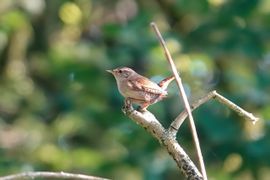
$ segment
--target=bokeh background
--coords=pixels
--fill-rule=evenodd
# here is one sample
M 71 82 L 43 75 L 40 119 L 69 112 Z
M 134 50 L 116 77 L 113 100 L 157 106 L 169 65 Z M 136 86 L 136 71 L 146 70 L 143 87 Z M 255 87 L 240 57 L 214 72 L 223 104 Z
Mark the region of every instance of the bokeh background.
M 185 88 L 191 102 L 215 89 L 245 109 L 262 118 L 255 126 L 237 115 L 224 106 L 214 101 L 209 102 L 194 112 L 196 122 L 209 179 L 218 180 L 236 179 L 241 180 L 270 180 L 270 92 L 270 0 L 176 0 L 64 0 L 60 1 L 48 0 L 0 0 L 0 176 L 26 171 L 63 171 L 100 176 L 115 179 L 146 180 L 179 179 L 183 178 L 172 159 L 146 131 L 124 116 L 121 110 L 123 99 L 118 92 L 114 78 L 104 70 L 122 66 L 130 66 L 140 73 L 157 81 L 172 74 L 156 37 L 149 25 L 152 20 L 156 22 L 166 41 L 185 84 Z M 149 108 L 166 127 L 183 109 L 182 103 L 178 97 L 176 85 L 172 84 L 169 88 L 169 98 L 154 105 Z M 177 135 L 180 143 L 195 161 L 194 148 L 187 121 Z

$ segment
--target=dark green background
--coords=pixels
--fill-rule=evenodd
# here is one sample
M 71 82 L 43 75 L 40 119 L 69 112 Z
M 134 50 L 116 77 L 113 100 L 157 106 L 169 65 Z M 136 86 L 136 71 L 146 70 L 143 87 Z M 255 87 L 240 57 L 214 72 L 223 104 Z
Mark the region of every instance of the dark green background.
M 63 171 L 93 175 L 116 179 L 141 180 L 180 179 L 181 175 L 174 162 L 166 152 L 146 131 L 124 116 L 121 110 L 123 99 L 119 93 L 114 78 L 104 70 L 122 66 L 129 66 L 144 75 L 157 81 L 171 74 L 171 71 L 156 37 L 149 24 L 152 20 L 156 22 L 165 39 L 184 82 L 190 103 L 214 89 L 229 99 L 262 119 L 254 126 L 224 106 L 214 101 L 209 102 L 194 112 L 197 127 L 209 179 L 225 180 L 230 179 L 258 179 L 263 180 L 270 179 L 270 135 L 269 130 L 270 106 L 270 0 L 264 0 L 132 0 L 76 0 L 72 1 L 36 0 L 0 0 L 0 175 L 4 175 L 32 170 Z M 184 108 L 177 94 L 177 88 L 174 82 L 169 88 L 169 98 L 154 105 L 149 108 L 166 127 Z M 178 141 L 195 161 L 195 152 L 187 121 L 178 134 Z

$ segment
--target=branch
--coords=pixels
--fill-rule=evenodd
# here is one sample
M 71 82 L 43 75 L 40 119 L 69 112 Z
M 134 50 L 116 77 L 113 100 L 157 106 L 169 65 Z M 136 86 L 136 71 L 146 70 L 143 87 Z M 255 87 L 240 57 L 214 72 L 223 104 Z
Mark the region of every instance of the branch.
M 27 179 L 44 178 L 54 178 L 69 179 L 86 180 L 110 180 L 108 179 L 99 177 L 91 176 L 80 174 L 75 174 L 63 172 L 47 172 L 43 171 L 45 172 L 26 172 L 12 175 L 0 177 L 1 180 L 18 180 Z
M 260 119 L 256 117 L 253 114 L 246 111 L 232 102 L 221 95 L 215 91 L 212 91 L 202 98 L 200 99 L 196 102 L 191 105 L 191 109 L 192 111 L 194 110 L 211 99 L 216 99 L 221 103 L 225 105 L 237 113 L 238 115 L 243 117 L 249 120 L 254 124 Z M 183 112 L 179 114 L 176 118 L 171 124 L 168 130 L 169 132 L 175 136 L 184 120 L 188 117 L 187 111 L 183 111 Z
M 127 108 L 129 109 L 123 109 L 123 111 L 127 116 L 138 124 L 143 127 L 154 137 L 158 140 L 163 147 L 165 147 L 168 152 L 173 158 L 177 164 L 181 171 L 185 176 L 187 179 L 194 180 L 202 180 L 203 178 L 201 174 L 196 167 L 189 157 L 183 149 L 176 140 L 174 135 L 173 136 L 165 130 L 165 129 L 156 118 L 153 114 L 148 111 L 142 112 L 137 111 L 132 109 L 132 107 Z
M 175 77 L 180 93 L 179 92 L 181 100 L 183 100 L 185 108 L 186 111 L 189 117 L 189 122 L 193 138 L 196 149 L 197 155 L 197 157 L 199 161 L 201 171 L 203 176 L 205 180 L 207 180 L 207 176 L 204 163 L 202 154 L 197 133 L 196 128 L 193 117 L 191 111 L 189 103 L 183 87 L 182 81 L 178 73 L 175 65 L 172 58 L 170 53 L 162 36 L 158 28 L 154 22 L 152 22 L 151 25 L 155 32 L 163 48 L 167 59 L 171 67 L 173 73 Z

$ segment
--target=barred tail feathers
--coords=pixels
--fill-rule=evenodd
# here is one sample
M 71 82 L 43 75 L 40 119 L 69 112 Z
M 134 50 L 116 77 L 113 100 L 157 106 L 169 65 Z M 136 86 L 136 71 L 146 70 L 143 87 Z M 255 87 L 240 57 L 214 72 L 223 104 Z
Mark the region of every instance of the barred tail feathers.
M 174 76 L 170 76 L 164 79 L 158 83 L 159 87 L 160 87 L 164 90 L 166 90 L 168 86 L 175 78 Z

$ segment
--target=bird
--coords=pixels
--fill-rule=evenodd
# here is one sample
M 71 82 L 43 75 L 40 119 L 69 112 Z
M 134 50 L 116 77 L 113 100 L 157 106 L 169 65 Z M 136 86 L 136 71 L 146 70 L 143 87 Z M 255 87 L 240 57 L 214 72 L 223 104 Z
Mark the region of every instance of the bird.
M 120 67 L 112 70 L 105 70 L 108 72 L 112 74 L 116 80 L 117 86 L 120 93 L 125 99 L 125 107 L 131 107 L 133 103 L 139 105 L 139 110 L 142 111 L 146 111 L 148 106 L 149 106 L 158 102 L 165 98 L 168 94 L 167 89 L 168 85 L 175 79 L 173 75 L 164 79 L 158 83 L 156 83 L 145 77 L 139 74 L 132 69 L 128 67 Z

